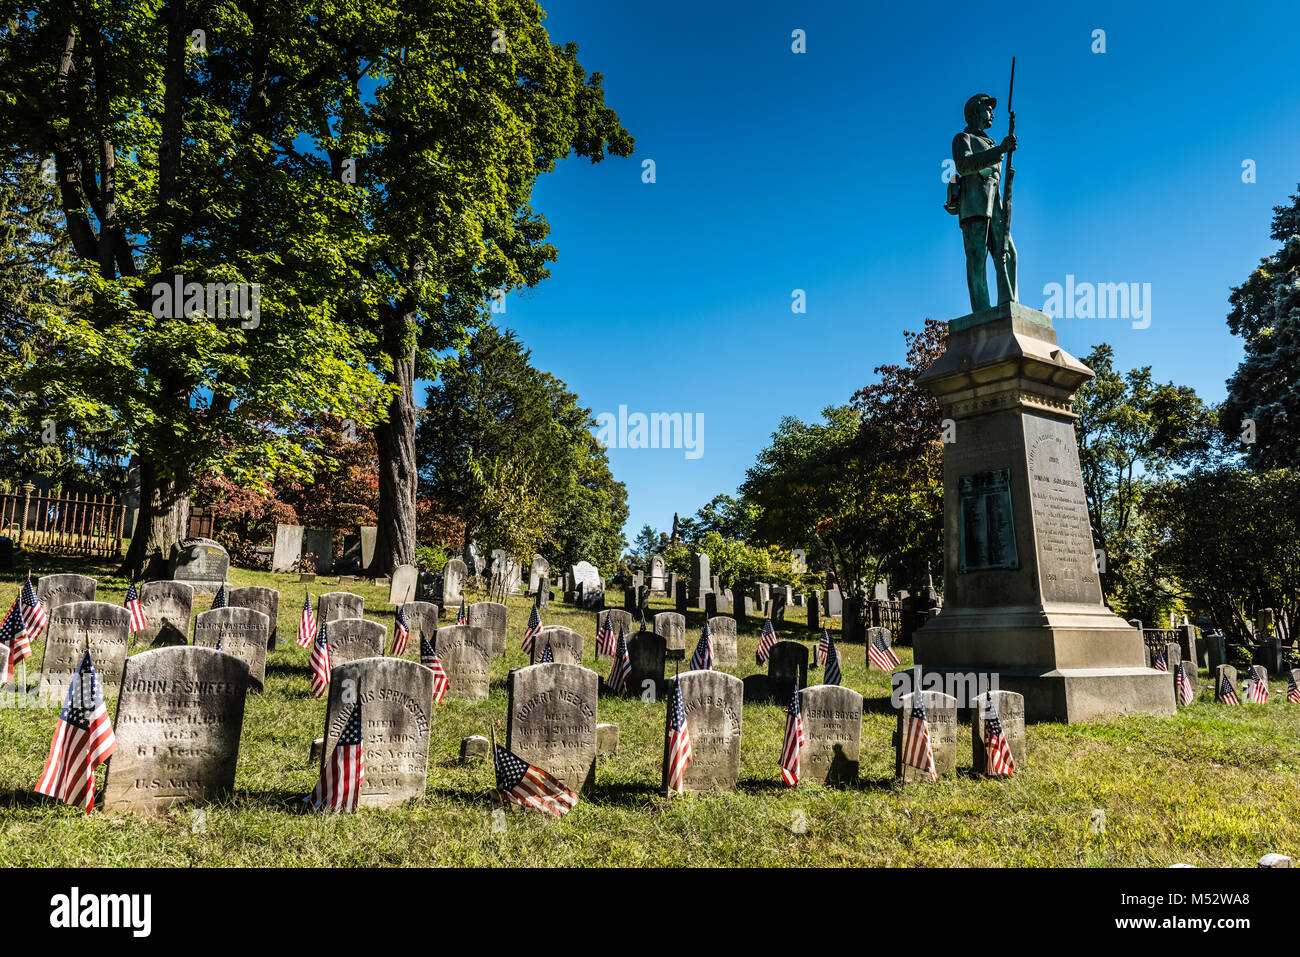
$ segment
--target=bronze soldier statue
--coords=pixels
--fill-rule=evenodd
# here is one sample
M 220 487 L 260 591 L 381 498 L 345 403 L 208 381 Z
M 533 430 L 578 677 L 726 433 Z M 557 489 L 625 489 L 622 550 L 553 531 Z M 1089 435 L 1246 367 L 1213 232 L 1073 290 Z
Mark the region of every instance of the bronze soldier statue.
M 999 145 L 983 132 L 992 126 L 996 99 L 986 94 L 977 94 L 966 102 L 964 110 L 967 127 L 953 139 L 952 154 L 960 180 L 960 192 L 956 203 L 966 256 L 968 286 L 972 312 L 990 308 L 985 259 L 992 253 L 996 275 L 998 303 L 1018 302 L 1015 246 L 1005 225 L 1002 198 L 999 191 L 1002 157 L 1016 149 L 1016 137 L 1009 134 Z

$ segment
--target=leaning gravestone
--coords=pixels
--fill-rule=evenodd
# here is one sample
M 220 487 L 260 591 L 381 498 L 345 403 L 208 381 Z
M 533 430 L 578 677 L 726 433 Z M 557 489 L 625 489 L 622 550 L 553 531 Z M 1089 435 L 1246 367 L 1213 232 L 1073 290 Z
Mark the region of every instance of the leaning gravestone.
M 268 617 L 269 622 L 268 649 L 275 646 L 280 594 L 277 590 L 260 586 L 247 586 L 231 590 L 228 594 L 229 607 L 247 608 L 260 612 Z
M 533 640 L 530 662 L 535 664 L 539 662 L 549 642 L 552 649 L 553 659 L 556 663 L 582 665 L 583 641 L 582 635 L 564 626 L 545 626 Z
M 533 595 L 537 594 L 541 583 L 543 579 L 549 580 L 551 573 L 551 567 L 548 561 L 539 554 L 534 554 L 530 564 L 528 594 Z
M 100 601 L 77 601 L 60 605 L 48 613 L 49 620 L 41 674 L 40 692 L 47 700 L 63 698 L 81 662 L 84 652 L 89 649 L 106 698 L 118 695 L 128 650 L 130 613 L 122 606 Z
M 363 596 L 349 592 L 328 592 L 320 595 L 318 599 L 317 616 L 317 622 L 331 622 L 345 618 L 362 618 L 364 611 L 364 601 Z
M 248 666 L 250 689 L 259 692 L 264 688 L 270 619 L 263 613 L 250 608 L 224 607 L 203 612 L 196 616 L 194 646 L 215 649 L 220 641 L 222 651 L 241 659 Z M 332 645 L 333 629 L 331 625 L 329 637 Z
M 769 687 L 774 702 L 789 704 L 795 690 L 806 688 L 809 652 L 807 646 L 801 643 L 787 640 L 775 642 L 769 653 L 768 666 Z
M 404 657 L 419 657 L 419 641 L 421 633 L 432 643 L 438 630 L 439 608 L 436 604 L 423 601 L 411 601 L 403 604 L 410 636 L 408 640 Z
M 493 647 L 493 637 L 489 630 L 482 627 L 465 625 L 444 627 L 437 632 L 435 648 L 448 679 L 447 696 L 454 698 L 477 700 L 486 699 L 488 695 Z
M 185 583 L 161 580 L 145 582 L 140 588 L 139 595 L 147 627 L 133 640 L 146 647 L 155 647 L 188 644 L 193 597 L 193 588 Z
M 197 591 L 214 594 L 225 581 L 229 566 L 229 556 L 223 545 L 211 539 L 201 538 L 190 538 L 172 546 L 172 550 L 167 564 L 168 578 L 190 584 Z
M 416 568 L 408 564 L 397 565 L 392 574 L 390 588 L 389 603 L 395 605 L 404 604 L 414 600 L 418 575 Z
M 986 773 L 986 756 L 984 744 L 986 701 L 991 698 L 1014 760 L 1016 774 L 1025 767 L 1026 751 L 1024 700 L 1021 694 L 999 690 L 985 692 L 972 704 L 971 713 L 973 771 L 977 774 Z M 1171 666 L 1171 671 L 1176 670 L 1176 663 Z
M 735 667 L 738 662 L 736 622 L 733 618 L 722 616 L 709 618 L 708 625 L 713 638 L 715 656 L 714 667 Z
M 360 807 L 390 807 L 424 797 L 426 789 L 434 679 L 432 671 L 415 662 L 396 658 L 371 657 L 355 660 L 334 668 L 329 687 L 322 764 L 329 760 L 355 706 L 360 705 L 365 776 L 357 802 Z
M 106 771 L 104 810 L 161 813 L 176 804 L 210 802 L 227 796 L 233 789 L 249 679 L 247 663 L 236 657 L 198 646 L 155 648 L 127 660 L 114 723 L 117 746 Z
M 686 650 L 685 635 L 685 619 L 682 614 L 675 612 L 665 612 L 654 615 L 654 632 L 664 638 L 667 655 L 669 659 L 683 659 Z
M 929 781 L 929 773 L 903 763 L 903 749 L 904 731 L 911 719 L 913 699 L 917 693 L 921 694 L 925 709 L 936 774 L 942 776 L 956 769 L 957 698 L 935 691 L 921 691 L 903 695 L 893 742 L 896 756 L 896 776 L 901 777 L 905 783 L 922 780 Z
M 743 701 L 743 684 L 739 678 L 722 672 L 697 670 L 683 673 L 675 679 L 680 690 L 694 757 L 684 772 L 683 789 L 689 793 L 728 789 L 735 786 L 739 779 Z M 663 790 L 668 791 L 668 731 L 672 716 L 666 711 L 663 771 Z
M 444 567 L 441 608 L 442 613 L 455 612 L 464 598 L 463 586 L 468 573 L 467 567 L 462 560 L 454 558 L 448 561 Z
M 303 550 L 303 530 L 302 526 L 279 524 L 276 529 L 273 547 L 272 571 L 278 573 L 289 573 L 296 570 Z
M 62 604 L 84 601 L 94 601 L 96 592 L 96 579 L 86 576 L 71 574 L 41 576 L 37 581 L 37 594 L 47 613 Z
M 387 646 L 387 630 L 385 626 L 371 620 L 357 617 L 337 619 L 329 623 L 327 634 L 331 666 L 365 658 L 383 657 Z
M 467 625 L 485 627 L 493 636 L 493 654 L 498 655 L 506 654 L 507 649 L 506 633 L 507 629 L 507 606 L 498 602 L 480 601 L 469 605 L 467 611 Z
M 860 745 L 863 703 L 862 694 L 841 686 L 824 684 L 800 690 L 800 705 L 806 743 L 800 750 L 801 779 L 810 783 L 830 785 L 856 781 L 859 773 Z
M 661 697 L 664 689 L 664 678 L 666 655 L 666 644 L 663 636 L 652 632 L 638 631 L 627 636 L 627 641 L 631 673 L 628 683 L 628 694 L 643 698 L 648 690 L 653 692 L 651 700 L 656 701 Z
M 589 791 L 593 785 L 597 752 L 597 705 L 599 678 L 596 673 L 577 664 L 552 663 L 511 670 L 507 679 L 508 701 L 507 748 L 529 763 L 550 773 L 575 792 Z

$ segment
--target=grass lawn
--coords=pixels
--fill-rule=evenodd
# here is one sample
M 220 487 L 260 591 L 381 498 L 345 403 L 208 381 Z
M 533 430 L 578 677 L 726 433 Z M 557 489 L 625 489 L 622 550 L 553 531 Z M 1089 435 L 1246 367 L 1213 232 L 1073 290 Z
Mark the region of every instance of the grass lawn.
M 509 599 L 509 653 L 494 660 L 490 698 L 483 702 L 447 701 L 435 708 L 427 791 L 422 802 L 342 816 L 296 815 L 289 806 L 314 786 L 319 767 L 308 760 L 310 742 L 323 734 L 325 701 L 309 697 L 306 650 L 294 644 L 303 588 L 293 576 L 231 569 L 232 585 L 268 585 L 282 591 L 278 630 L 291 644 L 269 654 L 266 693 L 248 698 L 234 794 L 198 815 L 186 807 L 154 820 L 84 813 L 33 794 L 57 718 L 57 709 L 0 709 L 0 866 L 525 866 L 529 865 L 862 866 L 1163 866 L 1178 862 L 1207 866 L 1252 866 L 1265 852 L 1300 853 L 1300 706 L 1286 705 L 1284 684 L 1275 684 L 1269 705 L 1215 705 L 1203 672 L 1196 702 L 1170 719 L 1132 718 L 1071 727 L 1051 724 L 1029 726 L 1027 765 L 1010 781 L 971 778 L 968 730 L 958 730 L 958 772 L 933 784 L 895 783 L 888 675 L 867 670 L 862 645 L 843 646 L 844 683 L 865 695 L 860 782 L 846 789 L 782 786 L 777 765 L 784 727 L 782 706 L 745 704 L 740 785 L 733 792 L 665 799 L 658 794 L 665 704 L 601 697 L 598 720 L 620 725 L 619 753 L 599 760 L 595 793 L 562 820 L 523 810 L 508 815 L 503 834 L 492 830 L 491 764 L 458 765 L 459 741 L 505 719 L 507 670 L 528 663 L 519 645 L 531 600 Z M 121 604 L 126 584 L 105 561 L 38 562 L 32 574 L 71 570 L 99 577 L 98 599 Z M 584 634 L 588 665 L 605 677 L 609 665 L 592 661 L 595 615 L 553 602 L 542 622 L 567 626 Z M 312 591 L 353 590 L 364 595 L 368 616 L 391 628 L 394 610 L 387 602 L 387 586 L 339 586 L 327 576 L 310 585 Z M 757 627 L 740 635 L 738 677 L 753 673 Z M 781 635 L 813 643 L 799 608 Z M 9 573 L 0 583 L 4 609 L 14 599 L 21 579 Z M 38 676 L 45 643 L 37 642 L 27 663 L 30 682 Z M 687 613 L 688 648 L 702 625 L 703 612 Z M 1105 831 L 1096 834 L 1090 822 L 1094 808 L 1105 811 Z M 207 609 L 211 597 L 197 595 L 194 613 Z M 657 610 L 672 610 L 669 600 L 657 599 Z

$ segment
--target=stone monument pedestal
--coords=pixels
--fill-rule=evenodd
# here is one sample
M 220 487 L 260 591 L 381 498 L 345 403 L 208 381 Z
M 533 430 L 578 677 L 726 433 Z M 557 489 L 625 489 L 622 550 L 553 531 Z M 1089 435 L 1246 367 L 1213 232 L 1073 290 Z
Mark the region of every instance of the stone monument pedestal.
M 1169 675 L 1148 667 L 1141 634 L 1109 610 L 1103 602 L 1073 426 L 1072 397 L 1093 372 L 1058 346 L 1049 316 L 1014 302 L 952 320 L 946 351 L 918 380 L 939 398 L 944 416 L 945 591 L 942 611 L 914 634 L 915 659 L 925 673 L 997 675 L 998 689 L 1023 694 L 1026 720 L 1076 722 L 1123 714 L 1172 715 L 1175 707 Z

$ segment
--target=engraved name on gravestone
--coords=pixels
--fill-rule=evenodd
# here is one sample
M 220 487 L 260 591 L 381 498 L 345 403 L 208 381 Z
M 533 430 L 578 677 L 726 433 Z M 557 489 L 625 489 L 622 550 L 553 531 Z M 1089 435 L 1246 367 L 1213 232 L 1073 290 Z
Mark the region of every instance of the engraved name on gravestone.
M 666 652 L 670 658 L 682 658 L 686 649 L 685 636 L 685 619 L 683 615 L 677 612 L 662 612 L 654 616 L 654 632 L 664 637 Z
M 106 699 L 118 694 L 128 650 L 130 613 L 122 606 L 100 601 L 77 601 L 60 605 L 47 614 L 49 619 L 42 669 L 40 691 L 48 699 L 63 699 L 85 651 L 89 648 Z
M 693 759 L 686 769 L 683 784 L 685 792 L 698 792 L 733 788 L 738 781 L 740 769 L 741 723 L 743 708 L 743 685 L 740 679 L 724 672 L 712 671 L 688 671 L 678 676 L 692 747 Z M 668 780 L 668 730 L 670 718 L 666 710 L 662 788 L 667 792 Z
M 362 746 L 366 772 L 357 804 L 363 807 L 395 806 L 424 796 L 426 790 L 431 721 L 430 716 L 434 688 L 432 671 L 411 660 L 373 657 L 351 661 L 333 669 L 329 691 L 322 761 L 328 760 L 357 703 L 362 705 Z
M 769 652 L 768 667 L 769 686 L 773 700 L 777 703 L 788 706 L 795 690 L 806 687 L 809 653 L 807 646 L 798 642 L 783 640 L 775 643 Z
M 341 618 L 329 623 L 327 634 L 331 666 L 370 657 L 383 657 L 387 646 L 387 628 L 377 622 L 362 618 Z
M 709 627 L 713 638 L 715 655 L 715 667 L 735 667 L 738 662 L 736 622 L 732 617 L 719 616 L 709 619 Z
M 288 573 L 296 570 L 303 550 L 303 527 L 294 525 L 277 524 L 273 546 L 272 571 L 278 573 Z
M 224 546 L 214 540 L 203 538 L 190 538 L 172 546 L 172 552 L 168 565 L 171 579 L 202 583 L 221 583 L 225 581 L 229 566 L 229 556 Z
M 583 645 L 583 635 L 564 626 L 546 626 L 534 637 L 530 660 L 534 664 L 539 662 L 549 642 L 551 647 L 554 663 L 582 665 Z
M 186 583 L 161 580 L 145 582 L 139 589 L 139 596 L 146 623 L 145 629 L 134 638 L 135 644 L 150 647 L 188 644 L 193 600 L 193 588 Z
M 461 559 L 453 558 L 447 562 L 443 572 L 443 578 L 441 612 L 445 614 L 455 614 L 464 596 L 463 587 L 468 571 L 467 567 Z
M 319 596 L 316 616 L 318 621 L 331 622 L 345 618 L 362 618 L 364 613 L 364 601 L 363 596 L 349 592 L 327 592 Z
M 628 684 L 628 691 L 632 696 L 642 697 L 647 690 L 653 690 L 655 700 L 662 696 L 664 689 L 664 680 L 666 656 L 666 643 L 663 636 L 652 632 L 643 632 L 637 631 L 627 636 L 631 674 Z M 645 682 L 653 682 L 649 687 Z
M 418 574 L 414 566 L 407 564 L 401 564 L 396 567 L 392 574 L 390 588 L 389 603 L 395 605 L 403 604 L 414 600 Z
M 482 627 L 465 625 L 444 627 L 438 630 L 435 648 L 448 678 L 448 697 L 472 700 L 486 699 L 488 695 L 493 647 L 493 638 L 490 631 Z
M 264 686 L 270 622 L 266 615 L 254 609 L 238 607 L 225 607 L 202 612 L 196 616 L 194 646 L 215 649 L 220 640 L 224 652 L 238 657 L 248 665 L 250 690 L 261 692 Z
M 409 601 L 402 606 L 405 613 L 410 635 L 403 657 L 419 658 L 419 640 L 421 632 L 431 643 L 436 636 L 440 611 L 438 605 L 425 601 Z
M 248 666 L 242 659 L 205 648 L 189 646 L 161 648 L 142 652 L 127 661 L 114 723 L 117 746 L 105 773 L 104 810 L 158 813 L 179 803 L 202 803 L 220 799 L 233 790 L 248 684 Z
M 467 624 L 487 628 L 493 639 L 493 654 L 498 655 L 505 654 L 507 649 L 506 633 L 507 627 L 507 606 L 498 602 L 480 601 L 469 605 L 467 609 Z
M 975 773 L 980 774 L 986 772 L 986 756 L 984 743 L 986 719 L 986 701 L 991 699 L 1013 757 L 1016 773 L 1024 769 L 1026 754 L 1024 700 L 1021 694 L 1000 690 L 986 692 L 978 697 L 971 708 L 972 746 L 972 765 Z M 1170 670 L 1176 670 L 1176 663 Z
M 81 601 L 94 601 L 96 592 L 96 579 L 86 576 L 71 574 L 58 574 L 39 577 L 37 581 L 37 594 L 46 609 L 47 613 L 62 604 Z
M 810 783 L 830 785 L 856 781 L 859 772 L 860 746 L 863 703 L 862 694 L 842 686 L 819 685 L 800 691 L 800 704 L 806 742 L 800 751 L 801 779 Z
M 267 616 L 269 623 L 268 648 L 274 647 L 276 636 L 280 595 L 276 589 L 259 586 L 245 586 L 229 591 L 228 596 L 229 607 L 247 608 L 260 612 Z
M 599 675 L 578 665 L 555 663 L 511 670 L 507 679 L 508 701 L 507 748 L 531 764 L 551 773 L 574 791 L 587 791 L 593 786 L 597 751 L 597 704 Z
M 936 772 L 940 777 L 956 769 L 957 698 L 935 691 L 922 691 L 903 695 L 894 736 L 894 745 L 896 760 L 896 775 L 906 782 L 929 780 L 928 774 L 924 771 L 903 763 L 903 730 L 911 719 L 912 705 L 915 694 L 921 694 L 925 708 Z

